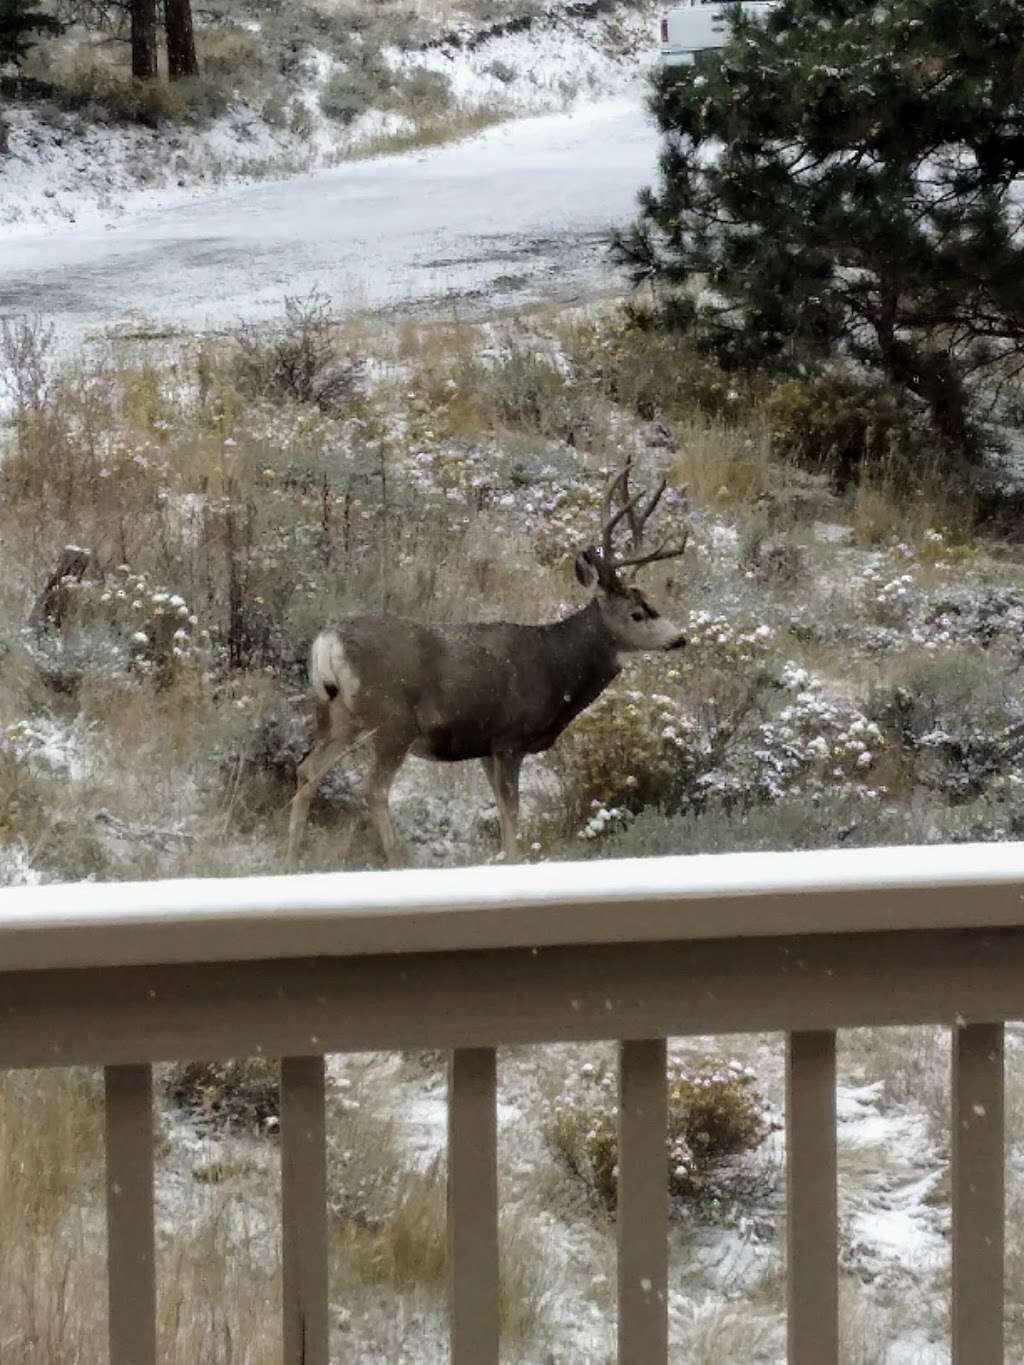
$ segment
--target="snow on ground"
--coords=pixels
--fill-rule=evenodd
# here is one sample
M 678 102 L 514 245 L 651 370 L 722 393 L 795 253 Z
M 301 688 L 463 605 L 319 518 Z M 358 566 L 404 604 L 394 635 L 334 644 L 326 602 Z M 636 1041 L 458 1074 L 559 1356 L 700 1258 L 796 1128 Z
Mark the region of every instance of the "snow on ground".
M 372 110 L 345 127 L 323 115 L 318 91 L 339 67 L 326 53 L 312 53 L 307 61 L 305 82 L 297 97 L 308 113 L 308 132 L 268 124 L 257 111 L 240 103 L 204 129 L 172 124 L 160 129 L 88 125 L 72 114 L 42 114 L 16 105 L 6 112 L 11 126 L 10 154 L 0 159 L 0 240 L 51 230 L 108 227 L 147 212 L 188 205 L 240 183 L 285 177 L 335 165 L 378 136 L 409 126 L 407 118 Z M 421 68 L 439 72 L 449 79 L 457 107 L 465 111 L 490 108 L 515 116 L 555 111 L 617 96 L 635 85 L 654 61 L 656 50 L 653 14 L 625 8 L 587 19 L 557 11 L 543 15 L 525 30 L 491 35 L 463 46 L 451 41 L 419 51 L 386 50 L 381 56 L 393 67 L 405 71 Z
M 499 125 L 465 143 L 358 162 L 284 181 L 224 190 L 217 196 L 141 215 L 122 228 L 92 226 L 9 238 L 0 255 L 0 316 L 44 310 L 68 342 L 106 327 L 214 329 L 280 317 L 284 298 L 321 289 L 340 310 L 402 308 L 428 304 L 465 313 L 545 297 L 585 297 L 623 282 L 607 257 L 611 226 L 631 219 L 637 191 L 656 175 L 657 138 L 637 92 L 628 97 Z

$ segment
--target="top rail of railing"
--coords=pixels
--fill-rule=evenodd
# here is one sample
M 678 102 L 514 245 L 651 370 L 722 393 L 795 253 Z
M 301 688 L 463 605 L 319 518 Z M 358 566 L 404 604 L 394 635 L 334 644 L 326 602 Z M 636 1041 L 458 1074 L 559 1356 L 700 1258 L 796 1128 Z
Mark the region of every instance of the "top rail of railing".
M 699 856 L 243 878 L 47 885 L 0 890 L 0 971 L 428 952 L 861 932 L 1024 927 L 1024 842 Z

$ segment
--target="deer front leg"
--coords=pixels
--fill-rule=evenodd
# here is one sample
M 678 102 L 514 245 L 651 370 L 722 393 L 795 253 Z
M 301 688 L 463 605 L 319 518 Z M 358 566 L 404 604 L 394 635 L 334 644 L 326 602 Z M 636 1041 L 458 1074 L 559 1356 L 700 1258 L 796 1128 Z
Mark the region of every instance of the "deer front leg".
M 498 809 L 503 853 L 508 860 L 514 858 L 518 852 L 519 780 L 522 756 L 517 754 L 501 753 L 483 759 L 482 763 L 493 791 Z

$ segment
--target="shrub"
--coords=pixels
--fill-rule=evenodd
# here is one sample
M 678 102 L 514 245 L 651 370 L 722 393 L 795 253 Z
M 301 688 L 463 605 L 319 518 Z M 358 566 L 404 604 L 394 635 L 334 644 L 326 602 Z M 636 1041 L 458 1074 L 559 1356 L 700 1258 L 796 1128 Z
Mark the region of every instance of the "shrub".
M 203 663 L 202 641 L 196 630 L 198 620 L 181 596 L 151 583 L 147 574 L 132 572 L 128 565 L 120 565 L 108 581 L 100 578 L 65 578 L 61 584 L 61 616 L 59 634 L 44 633 L 34 639 L 26 636 L 26 645 L 52 688 L 73 694 L 86 678 L 113 680 L 119 674 L 131 673 L 152 677 L 163 686 Z
M 237 88 L 248 89 L 270 75 L 266 47 L 255 35 L 241 28 L 231 25 L 220 29 L 199 33 L 197 42 L 200 64 L 204 80 L 229 92 Z
M 744 530 L 741 539 L 739 567 L 750 578 L 762 583 L 791 587 L 806 576 L 806 556 L 803 548 L 794 538 L 792 528 L 773 527 L 769 517 L 754 517 Z
M 507 85 L 512 83 L 517 77 L 517 71 L 515 67 L 497 58 L 485 70 L 485 74 L 490 75 L 503 84 Z
M 594 431 L 593 395 L 568 377 L 553 358 L 512 340 L 506 340 L 487 361 L 467 360 L 453 374 L 459 401 L 464 405 L 475 399 L 478 412 L 489 427 L 524 432 L 575 445 Z
M 176 1062 L 168 1068 L 164 1081 L 164 1089 L 170 1101 L 186 1111 L 204 1126 L 262 1130 L 276 1122 L 279 1116 L 279 1069 L 276 1061 L 258 1057 L 240 1060 Z
M 327 116 L 347 126 L 373 107 L 375 97 L 379 97 L 380 91 L 372 78 L 358 68 L 347 68 L 346 70 L 333 73 L 323 85 L 319 94 L 319 101 L 322 112 Z
M 865 466 L 886 474 L 888 482 L 908 493 L 927 461 L 928 445 L 922 425 L 903 400 L 890 389 L 850 375 L 834 372 L 808 380 L 790 380 L 773 389 L 762 406 L 770 432 L 774 453 L 812 471 L 827 473 L 840 489 L 856 480 Z
M 56 92 L 63 106 L 75 111 L 88 121 L 99 123 L 140 123 L 154 127 L 164 123 L 184 123 L 190 113 L 184 82 L 140 81 L 89 49 L 79 49 L 62 75 Z
M 755 382 L 726 372 L 713 361 L 699 355 L 688 340 L 677 332 L 661 330 L 642 309 L 632 308 L 571 328 L 566 338 L 566 352 L 575 377 L 597 384 L 604 395 L 648 420 L 659 418 L 738 418 L 749 414 L 756 388 Z
M 302 139 L 307 140 L 311 138 L 314 130 L 314 121 L 312 113 L 305 102 L 301 98 L 297 97 L 292 100 L 287 112 L 287 126 L 294 135 Z
M 11 400 L 17 417 L 40 412 L 46 405 L 52 394 L 55 375 L 54 352 L 55 327 L 39 314 L 0 320 L 0 391 Z
M 329 300 L 314 289 L 304 299 L 286 298 L 284 324 L 270 332 L 248 325 L 241 327 L 236 334 L 235 380 L 240 390 L 248 396 L 276 401 L 285 399 L 314 405 L 325 413 L 338 413 L 353 407 L 360 392 L 361 365 L 343 353 L 331 315 Z
M 716 1196 L 730 1185 L 722 1166 L 727 1158 L 756 1149 L 766 1132 L 765 1107 L 753 1084 L 753 1073 L 734 1063 L 707 1061 L 690 1072 L 676 1065 L 669 1068 L 667 1129 L 668 1187 L 672 1197 L 700 1204 L 713 1190 Z M 556 1156 L 602 1210 L 613 1213 L 617 1199 L 618 1143 L 615 1076 L 587 1063 L 560 1096 L 545 1127 L 545 1135 Z
M 574 827 L 586 820 L 581 836 L 592 839 L 614 824 L 652 804 L 668 809 L 676 806 L 696 773 L 698 740 L 696 723 L 676 699 L 661 693 L 648 694 L 632 689 L 606 692 L 565 731 L 553 753 L 553 764 L 561 780 Z
M 414 67 L 401 74 L 391 93 L 388 105 L 396 112 L 404 113 L 418 122 L 436 119 L 448 112 L 454 102 L 451 81 L 444 73 L 421 67 Z
M 114 638 L 124 646 L 132 670 L 168 682 L 187 668 L 201 662 L 200 638 L 197 631 L 198 619 L 180 595 L 153 584 L 146 573 L 133 573 L 128 565 L 120 565 L 107 583 L 85 580 L 72 586 L 69 626 L 86 630 L 97 629 L 102 636 Z
M 990 784 L 1012 773 L 1024 753 L 1024 712 L 1012 686 L 996 674 L 985 657 L 972 659 L 960 652 L 953 658 L 934 657 L 912 663 L 898 676 L 872 689 L 867 710 L 888 739 L 900 780 L 937 792 L 950 801 L 960 802 L 982 795 Z

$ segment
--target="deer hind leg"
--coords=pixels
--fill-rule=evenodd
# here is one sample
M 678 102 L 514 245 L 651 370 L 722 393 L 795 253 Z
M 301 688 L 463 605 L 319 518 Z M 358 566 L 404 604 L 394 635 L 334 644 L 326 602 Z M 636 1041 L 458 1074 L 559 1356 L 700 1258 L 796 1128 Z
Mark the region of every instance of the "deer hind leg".
M 288 841 L 287 868 L 293 871 L 312 800 L 318 783 L 345 754 L 362 732 L 351 720 L 346 712 L 333 712 L 328 704 L 318 703 L 316 707 L 315 741 L 311 750 L 297 766 L 297 788 L 291 804 Z
M 503 853 L 507 859 L 515 858 L 518 850 L 519 779 L 523 756 L 518 754 L 502 753 L 485 758 L 481 761 L 493 791 L 498 809 Z
M 406 852 L 394 826 L 389 807 L 389 796 L 392 783 L 408 752 L 408 744 L 399 745 L 392 742 L 385 745 L 376 745 L 374 751 L 374 761 L 367 793 L 367 802 L 371 820 L 377 832 L 389 866 L 396 867 L 408 861 Z

